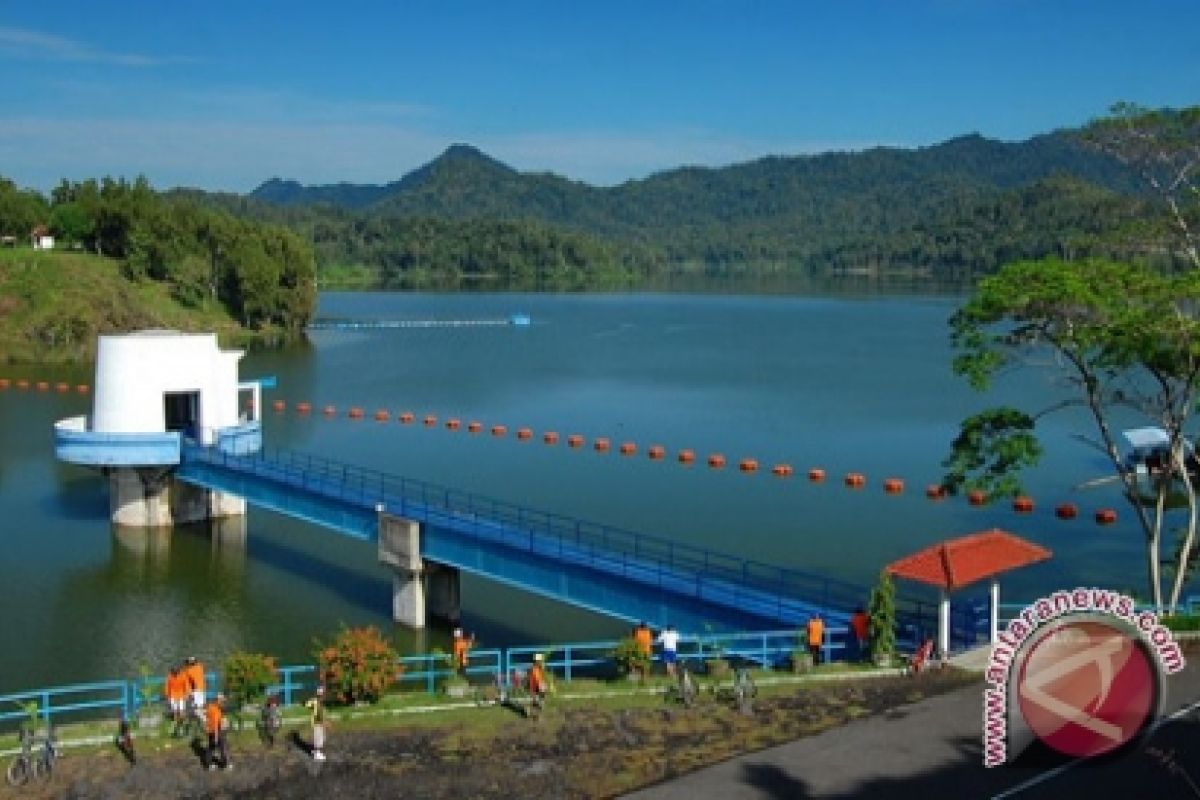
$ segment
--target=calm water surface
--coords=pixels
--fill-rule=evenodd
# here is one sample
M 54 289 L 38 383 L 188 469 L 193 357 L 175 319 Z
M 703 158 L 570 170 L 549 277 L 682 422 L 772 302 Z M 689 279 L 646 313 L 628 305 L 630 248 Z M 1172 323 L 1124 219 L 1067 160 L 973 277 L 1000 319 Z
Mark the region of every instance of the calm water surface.
M 531 327 L 441 327 L 313 332 L 308 346 L 245 357 L 241 375 L 279 377 L 264 400 L 387 409 L 463 419 L 461 430 L 266 413 L 267 446 L 296 449 L 515 502 L 869 583 L 883 564 L 931 542 L 997 525 L 1044 544 L 1057 554 L 1052 561 L 1013 575 L 1004 585 L 1011 597 L 1086 581 L 1140 589 L 1144 582 L 1138 535 L 1130 519 L 1104 529 L 1089 522 L 1092 509 L 1120 502 L 1110 488 L 1080 493 L 1071 487 L 1104 472 L 1101 457 L 1071 435 L 1085 422 L 1072 411 L 1049 418 L 1041 434 L 1050 454 L 1029 483 L 1039 509 L 1031 516 L 923 498 L 961 418 L 993 402 L 1057 396 L 1051 373 L 1030 369 L 1012 374 L 991 396 L 976 395 L 950 373 L 946 323 L 958 300 L 944 297 L 793 297 L 669 295 L 491 295 L 329 294 L 322 296 L 320 314 L 364 319 L 482 320 L 529 312 Z M 188 652 L 214 661 L 235 648 L 276 653 L 286 664 L 310 661 L 314 640 L 345 624 L 390 624 L 390 574 L 376 564 L 374 548 L 271 513 L 252 510 L 243 525 L 179 529 L 168 535 L 110 530 L 105 483 L 96 473 L 53 461 L 51 426 L 59 418 L 88 411 L 88 397 L 0 390 L 0 599 L 9 627 L 0 670 L 0 691 L 134 674 L 143 662 L 156 671 Z M 611 636 L 626 626 L 466 576 L 463 619 L 486 645 Z M 731 469 L 679 466 L 672 455 L 681 448 L 726 455 Z M 615 447 L 607 455 L 564 445 L 570 433 L 611 438 Z M 445 631 L 431 631 L 425 640 L 397 628 L 402 650 L 444 643 Z M 28 377 L 90 382 L 90 373 L 30 369 Z M 1056 521 L 1051 508 L 1065 499 L 1081 504 L 1081 520 Z M 852 469 L 867 474 L 867 488 L 848 491 L 839 478 Z M 905 479 L 906 493 L 890 497 L 880 490 L 885 476 Z M 831 480 L 816 486 L 802 477 L 811 466 L 826 468 Z M 768 468 L 779 461 L 794 465 L 797 477 L 775 479 Z M 755 457 L 763 468 L 751 476 L 733 468 L 742 457 Z M 654 443 L 668 449 L 666 461 L 650 461 L 644 451 Z M 539 440 L 544 430 L 559 431 L 563 443 L 551 448 Z M 640 455 L 621 457 L 615 445 L 636 441 Z M 540 436 L 521 443 L 511 433 L 529 425 Z M 499 422 L 511 435 L 499 440 L 485 431 Z M 484 434 L 466 433 L 468 420 L 484 422 Z

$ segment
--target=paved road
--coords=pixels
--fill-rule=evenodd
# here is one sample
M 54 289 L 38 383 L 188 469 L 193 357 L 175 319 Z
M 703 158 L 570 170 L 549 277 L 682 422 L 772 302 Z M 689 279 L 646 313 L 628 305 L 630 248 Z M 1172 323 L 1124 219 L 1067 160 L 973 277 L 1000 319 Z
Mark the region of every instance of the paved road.
M 1017 798 L 1021 800 L 1064 800 L 1079 797 L 1144 797 L 1200 800 L 1200 650 L 1191 648 L 1187 668 L 1167 680 L 1167 715 L 1177 715 L 1118 758 L 1067 765 L 1052 759 L 1025 758 L 1021 764 L 991 769 L 983 768 L 981 752 L 982 683 L 886 714 L 859 720 L 826 733 L 737 758 L 627 796 L 631 800 L 741 800 L 825 798 Z

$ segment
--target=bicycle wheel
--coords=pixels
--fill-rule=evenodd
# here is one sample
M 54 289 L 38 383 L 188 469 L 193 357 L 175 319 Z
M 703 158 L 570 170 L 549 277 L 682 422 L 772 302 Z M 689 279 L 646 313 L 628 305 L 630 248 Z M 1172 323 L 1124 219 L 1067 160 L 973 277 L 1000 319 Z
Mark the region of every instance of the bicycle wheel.
M 47 780 L 51 776 L 53 769 L 53 765 L 50 759 L 45 753 L 40 756 L 33 759 L 31 763 L 32 773 L 33 780 Z
M 18 756 L 9 764 L 6 774 L 6 778 L 9 785 L 15 787 L 24 785 L 29 779 L 29 770 L 28 759 L 24 756 Z
M 682 676 L 680 690 L 681 696 L 684 706 L 690 708 L 695 702 L 697 693 L 696 686 L 690 674 L 686 672 Z

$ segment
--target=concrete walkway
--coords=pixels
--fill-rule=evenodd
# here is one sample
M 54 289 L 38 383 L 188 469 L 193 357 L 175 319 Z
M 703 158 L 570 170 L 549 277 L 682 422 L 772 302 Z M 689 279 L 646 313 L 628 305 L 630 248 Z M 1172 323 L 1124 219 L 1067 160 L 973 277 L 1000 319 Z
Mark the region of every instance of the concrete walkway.
M 1200 787 L 1200 652 L 1191 650 L 1192 659 L 1184 671 L 1168 679 L 1166 713 L 1169 718 L 1147 738 L 1118 757 L 1097 761 L 1071 763 L 1043 754 L 1022 760 L 1020 764 L 991 769 L 983 767 L 981 740 L 983 682 L 880 715 L 858 720 L 823 734 L 737 758 L 626 796 L 638 800 L 741 800 L 825 798 L 1009 798 L 1060 800 L 1070 797 L 1140 797 L 1200 799 L 1188 781 Z

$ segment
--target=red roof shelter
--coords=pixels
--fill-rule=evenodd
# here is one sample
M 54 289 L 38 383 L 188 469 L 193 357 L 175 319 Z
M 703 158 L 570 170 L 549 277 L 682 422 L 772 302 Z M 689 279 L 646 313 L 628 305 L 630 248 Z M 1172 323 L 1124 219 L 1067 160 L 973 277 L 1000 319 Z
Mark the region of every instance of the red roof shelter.
M 891 575 L 937 586 L 941 591 L 941 606 L 939 616 L 939 650 L 944 655 L 949 649 L 949 606 L 948 593 L 986 578 L 991 578 L 991 641 L 995 642 L 999 599 L 998 575 L 1019 567 L 1049 559 L 1053 554 L 1050 550 L 999 529 L 991 529 L 933 545 L 889 564 L 885 569 Z

